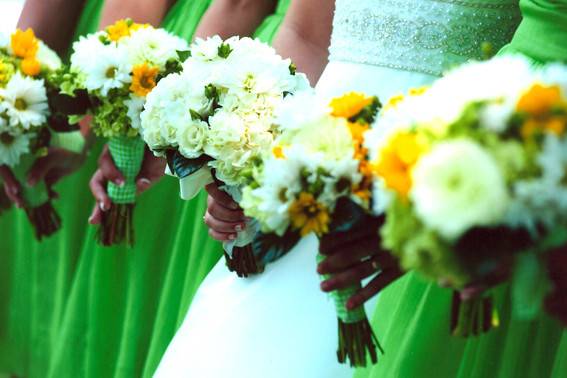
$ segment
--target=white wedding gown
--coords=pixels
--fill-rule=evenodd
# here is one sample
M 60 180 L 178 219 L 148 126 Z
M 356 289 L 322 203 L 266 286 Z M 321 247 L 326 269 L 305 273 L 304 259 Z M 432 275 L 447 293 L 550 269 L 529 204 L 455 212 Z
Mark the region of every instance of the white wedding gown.
M 337 340 L 337 319 L 333 303 L 319 288 L 319 278 L 316 272 L 316 258 L 318 243 L 315 237 L 307 237 L 281 259 L 267 266 L 265 272 L 253 278 L 243 279 L 228 271 L 222 259 L 203 282 L 183 323 L 162 360 L 155 377 L 230 378 L 335 378 L 352 377 L 353 370 L 347 365 L 338 364 L 336 356 Z M 378 95 L 383 102 L 393 95 L 430 83 L 446 69 L 480 53 L 480 41 L 488 41 L 499 47 L 513 30 L 502 30 L 500 17 L 518 17 L 517 13 L 509 10 L 518 5 L 516 0 L 337 0 L 329 62 L 316 89 L 324 96 L 335 96 L 354 90 Z M 483 28 L 463 28 L 457 20 L 467 19 L 467 25 L 484 24 Z M 456 37 L 464 31 L 474 34 L 460 40 Z M 369 318 L 372 312 L 372 303 L 366 306 Z

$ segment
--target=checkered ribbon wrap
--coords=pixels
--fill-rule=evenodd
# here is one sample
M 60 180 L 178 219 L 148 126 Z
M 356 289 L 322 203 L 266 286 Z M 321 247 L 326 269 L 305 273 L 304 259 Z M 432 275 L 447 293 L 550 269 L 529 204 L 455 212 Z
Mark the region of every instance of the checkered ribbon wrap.
M 354 323 L 365 320 L 367 316 L 363 305 L 354 310 L 349 310 L 346 308 L 346 304 L 349 298 L 353 295 L 362 287 L 359 283 L 358 285 L 354 285 L 346 289 L 332 291 L 329 295 L 335 303 L 338 318 L 347 324 Z M 317 258 L 318 263 L 322 262 L 326 257 L 318 253 Z M 322 275 L 322 280 L 328 279 L 330 275 Z
M 108 184 L 108 194 L 114 204 L 130 204 L 135 203 L 137 189 L 135 180 L 140 171 L 143 159 L 145 145 L 142 139 L 138 137 L 131 138 L 125 137 L 116 137 L 109 140 L 108 145 L 110 153 L 116 166 L 124 176 L 125 181 L 124 185 L 120 187 L 110 182 Z
M 27 185 L 27 174 L 37 158 L 31 154 L 25 154 L 20 159 L 20 161 L 12 170 L 17 180 L 21 183 L 23 190 L 23 197 L 26 207 L 32 209 L 40 206 L 48 202 L 49 202 L 49 195 L 45 181 L 41 180 L 34 187 Z
M 85 139 L 82 135 L 80 131 L 73 131 L 71 132 L 53 132 L 51 139 L 51 146 L 60 148 L 76 153 L 82 153 L 85 145 Z

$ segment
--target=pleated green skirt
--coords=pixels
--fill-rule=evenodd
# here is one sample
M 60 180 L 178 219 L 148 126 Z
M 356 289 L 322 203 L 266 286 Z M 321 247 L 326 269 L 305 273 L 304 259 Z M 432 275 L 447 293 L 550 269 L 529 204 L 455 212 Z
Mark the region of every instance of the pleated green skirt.
M 221 245 L 208 237 L 208 230 L 202 220 L 206 205 L 206 192 L 202 193 L 192 201 L 184 202 L 179 199 L 178 180 L 165 176 L 158 184 L 138 198 L 135 213 L 136 244 L 130 249 L 124 247 L 102 248 L 94 240 L 95 229 L 88 230 L 72 288 L 58 333 L 53 357 L 48 377 L 116 377 L 151 376 L 182 320 L 200 283 L 222 255 Z M 209 4 L 209 0 L 179 0 L 170 11 L 162 26 L 187 39 L 191 38 L 198 23 Z M 287 8 L 280 4 L 277 14 L 269 18 L 262 26 L 262 32 L 258 37 L 269 40 L 282 19 L 282 12 Z
M 60 194 L 61 200 L 55 201 L 55 205 L 64 222 L 63 228 L 55 235 L 39 244 L 34 238 L 34 233 L 23 211 L 15 208 L 0 217 L 0 373 L 8 373 L 28 377 L 44 377 L 49 364 L 58 327 L 60 326 L 62 314 L 70 289 L 85 232 L 91 202 L 87 184 L 96 165 L 96 156 L 99 151 L 93 151 L 93 155 L 80 170 L 57 185 L 55 189 Z M 97 29 L 103 0 L 87 0 L 75 32 L 75 39 Z

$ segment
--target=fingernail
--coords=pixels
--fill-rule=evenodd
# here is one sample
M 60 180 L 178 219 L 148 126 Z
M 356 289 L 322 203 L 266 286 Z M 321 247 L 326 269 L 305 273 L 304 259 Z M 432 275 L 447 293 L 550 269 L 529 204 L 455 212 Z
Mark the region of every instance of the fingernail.
M 320 274 L 324 274 L 326 273 L 325 268 L 325 267 L 324 263 L 322 263 L 317 266 L 317 272 Z
M 229 236 L 229 240 L 235 240 L 237 237 L 237 235 L 232 234 L 230 235 Z
M 150 185 L 151 183 L 152 182 L 148 179 L 146 178 L 142 178 L 138 180 L 140 181 L 139 182 L 145 185 Z
M 90 215 L 92 216 L 89 216 L 88 221 L 88 223 L 92 223 L 92 222 L 94 215 Z
M 239 209 L 239 205 L 237 203 L 233 202 L 232 202 L 230 206 L 231 208 L 237 210 L 235 209 Z
M 352 300 L 348 300 L 346 306 L 348 310 L 352 310 L 356 308 L 357 306 L 358 308 L 356 301 Z
M 116 179 L 118 180 L 115 180 L 115 184 L 120 187 L 123 187 L 125 183 L 124 180 L 120 179 Z
M 329 281 L 323 281 L 320 285 L 321 290 L 324 291 L 329 291 L 331 287 L 331 283 L 330 285 Z
M 108 211 L 107 210 L 105 205 L 104 202 L 99 202 L 99 208 L 104 212 Z
M 243 226 L 242 225 L 238 225 L 234 228 L 236 232 L 241 232 L 243 230 Z

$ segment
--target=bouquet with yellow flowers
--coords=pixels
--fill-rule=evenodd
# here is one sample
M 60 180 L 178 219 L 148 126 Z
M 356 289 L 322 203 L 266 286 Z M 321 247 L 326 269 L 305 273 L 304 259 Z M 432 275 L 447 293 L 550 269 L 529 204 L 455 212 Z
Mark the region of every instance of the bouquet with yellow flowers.
M 374 212 L 387 214 L 381 232 L 383 246 L 399 258 L 403 268 L 416 270 L 435 281 L 442 281 L 459 290 L 504 280 L 511 281 L 516 315 L 532 317 L 539 309 L 547 290 L 546 252 L 567 243 L 567 69 L 559 64 L 534 69 L 524 58 L 506 57 L 482 63 L 471 63 L 453 71 L 424 91 L 414 92 L 386 108 L 366 140 L 376 178 L 374 186 Z M 488 330 L 499 322 L 490 294 L 485 294 L 467 299 L 455 295 L 451 328 L 454 334 L 463 336 L 476 335 Z
M 255 257 L 262 265 L 274 260 L 288 252 L 302 237 L 313 234 L 321 238 L 337 233 L 347 232 L 359 227 L 365 227 L 371 205 L 371 191 L 372 175 L 367 160 L 367 151 L 364 146 L 364 134 L 373 122 L 381 105 L 377 98 L 358 93 L 349 93 L 326 104 L 313 94 L 302 94 L 288 97 L 278 112 L 280 116 L 275 120 L 282 132 L 273 145 L 272 152 L 265 157 L 255 173 L 253 182 L 244 188 L 241 205 L 246 215 L 255 218 L 262 227 L 253 244 Z M 374 364 L 377 360 L 376 347 L 380 348 L 368 321 L 364 308 L 347 309 L 346 302 L 361 286 L 358 285 L 331 293 L 336 305 L 339 324 L 339 344 L 337 354 L 341 364 L 348 360 L 352 366 L 366 366 L 368 354 Z
M 43 181 L 32 187 L 26 184 L 27 172 L 36 158 L 46 154 L 49 146 L 56 144 L 57 136 L 57 117 L 52 105 L 53 93 L 57 91 L 57 85 L 53 79 L 54 73 L 61 68 L 61 59 L 41 41 L 35 37 L 34 31 L 30 29 L 23 31 L 18 29 L 8 37 L 0 35 L 0 165 L 7 165 L 23 185 L 24 210 L 35 229 L 37 240 L 50 235 L 60 229 L 60 219 L 52 205 L 48 190 Z M 4 196 L 1 207 L 6 208 L 8 204 Z
M 70 69 L 62 77 L 63 93 L 76 98 L 86 98 L 88 103 L 88 112 L 93 115 L 92 130 L 98 136 L 109 138 L 108 146 L 114 162 L 126 179 L 122 187 L 109 182 L 108 192 L 113 204 L 110 210 L 105 212 L 98 235 L 100 243 L 107 246 L 123 242 L 131 246 L 134 241 L 134 233 L 132 221 L 136 195 L 135 179 L 140 170 L 144 152 L 144 141 L 139 137 L 140 116 L 146 97 L 161 78 L 180 69 L 179 53 L 187 50 L 188 44 L 183 40 L 163 30 L 125 20 L 120 20 L 103 30 L 83 37 L 73 45 Z M 77 117 L 70 117 L 76 121 Z

